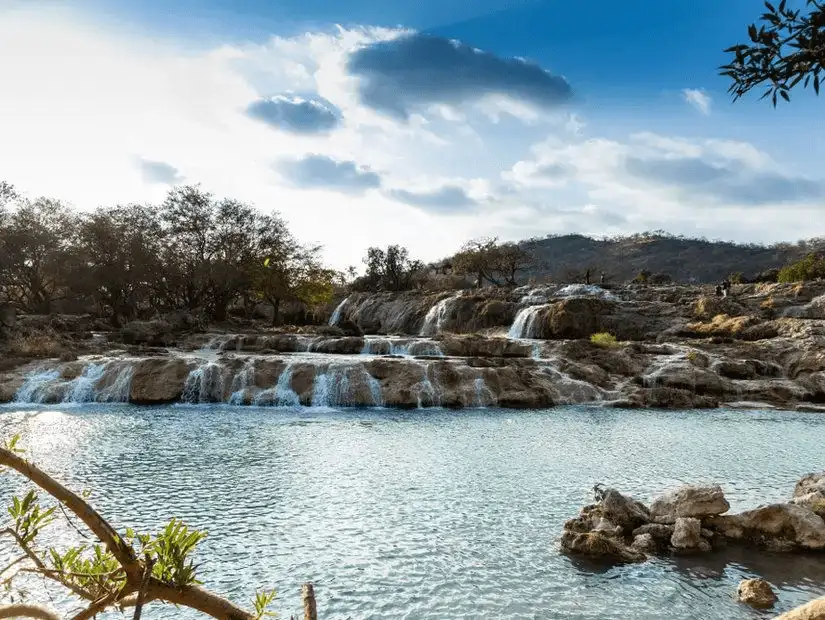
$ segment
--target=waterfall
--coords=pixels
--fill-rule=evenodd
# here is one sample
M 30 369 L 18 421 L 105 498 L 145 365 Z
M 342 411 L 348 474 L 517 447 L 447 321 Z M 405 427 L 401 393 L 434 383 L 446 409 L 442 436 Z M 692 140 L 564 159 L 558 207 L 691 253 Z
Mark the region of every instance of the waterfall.
M 61 378 L 59 370 L 48 370 L 46 371 L 37 371 L 27 376 L 23 384 L 18 390 L 15 396 L 14 402 L 21 403 L 43 403 L 48 394 L 48 388 Z
M 185 403 L 223 402 L 223 378 L 221 366 L 214 362 L 207 362 L 191 371 L 185 382 L 182 399 Z
M 35 371 L 28 376 L 15 395 L 14 402 L 21 403 L 35 403 L 56 402 L 65 403 L 116 402 L 129 402 L 129 397 L 133 368 L 131 363 L 127 363 L 118 369 L 119 363 L 111 360 L 102 362 L 91 362 L 84 366 L 79 376 L 69 380 L 62 378 L 61 371 L 57 369 Z M 112 382 L 101 389 L 100 385 L 113 370 L 118 372 Z
M 361 363 L 350 364 L 331 364 L 316 372 L 311 402 L 311 407 L 341 407 L 359 405 L 368 405 L 364 402 L 358 402 L 359 397 L 366 396 L 364 389 L 368 390 L 373 406 L 380 407 L 384 404 L 381 383 L 370 374 Z M 359 387 L 363 389 L 358 392 Z
M 342 311 L 349 299 L 347 296 L 344 300 L 342 300 L 334 310 L 331 317 L 329 321 L 329 326 L 336 326 L 340 319 Z
M 372 397 L 374 407 L 384 407 L 384 402 L 382 392 L 382 387 L 380 381 L 374 377 L 363 367 L 363 372 L 365 373 L 367 382 L 369 386 Z
M 527 338 L 536 338 L 536 324 L 540 312 L 548 307 L 547 305 L 539 305 L 537 306 L 530 306 L 519 310 L 511 327 L 508 333 L 508 338 L 514 339 Z
M 280 407 L 300 407 L 300 397 L 292 388 L 293 370 L 296 362 L 288 362 L 279 375 L 275 387 L 264 390 L 257 394 L 253 400 L 253 404 L 260 406 L 266 405 Z
M 495 398 L 489 387 L 487 386 L 483 376 L 478 376 L 474 382 L 474 401 L 473 406 L 479 408 L 483 408 L 495 403 Z
M 246 390 L 254 386 L 255 362 L 255 358 L 249 358 L 244 364 L 242 368 L 233 379 L 232 388 L 232 392 L 229 398 L 229 404 L 236 405 L 242 405 L 245 401 Z
M 454 296 L 443 299 L 431 307 L 426 315 L 419 336 L 433 336 L 441 332 L 442 326 L 450 307 L 461 295 L 459 294 Z
M 84 368 L 81 375 L 71 381 L 70 386 L 66 391 L 62 400 L 65 403 L 82 403 L 93 402 L 95 399 L 95 387 L 98 381 L 102 378 L 105 371 L 106 365 L 102 364 L 91 363 Z
M 429 376 L 429 365 L 422 365 L 423 371 L 423 376 L 420 382 L 413 388 L 413 392 L 417 394 L 417 407 L 420 409 L 425 407 L 424 402 L 424 397 L 426 397 L 430 406 L 435 407 L 440 406 L 440 397 L 436 388 Z

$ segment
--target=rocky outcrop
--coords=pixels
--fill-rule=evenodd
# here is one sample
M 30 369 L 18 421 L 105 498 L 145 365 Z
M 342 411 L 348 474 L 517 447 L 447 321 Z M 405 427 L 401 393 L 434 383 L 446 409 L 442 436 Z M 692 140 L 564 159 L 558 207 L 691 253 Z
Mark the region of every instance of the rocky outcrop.
M 772 607 L 778 601 L 777 597 L 769 583 L 761 579 L 748 579 L 740 582 L 737 589 L 737 599 L 741 602 L 757 609 L 767 609 Z
M 775 620 L 825 620 L 825 598 L 819 598 L 776 617 Z
M 650 514 L 656 517 L 696 517 L 700 518 L 719 515 L 725 513 L 730 507 L 720 486 L 716 485 L 710 486 L 686 485 L 668 492 L 654 499 L 650 506 Z
M 799 481 L 796 486 L 793 494 L 792 503 L 808 508 L 821 517 L 825 518 L 825 472 L 808 474 Z
M 175 402 L 180 402 L 183 393 L 185 382 L 190 372 L 190 368 L 184 359 L 151 358 L 142 360 L 135 364 L 130 386 L 129 401 L 138 404 L 155 404 Z
M 774 551 L 825 551 L 825 521 L 808 507 L 792 503 L 767 505 L 733 515 L 722 514 L 730 509 L 720 486 L 687 485 L 658 496 L 647 509 L 643 504 L 616 491 L 596 485 L 596 503 L 583 507 L 578 517 L 569 520 L 564 524 L 561 547 L 566 553 L 577 554 L 588 533 L 611 539 L 612 546 L 592 546 L 586 554 L 592 556 L 599 549 L 605 549 L 605 560 L 625 557 L 624 552 L 647 554 L 665 553 L 682 554 L 705 553 L 728 544 L 743 544 Z M 797 485 L 798 498 L 815 493 L 822 478 L 817 475 L 807 475 Z M 577 547 L 571 541 L 579 541 Z

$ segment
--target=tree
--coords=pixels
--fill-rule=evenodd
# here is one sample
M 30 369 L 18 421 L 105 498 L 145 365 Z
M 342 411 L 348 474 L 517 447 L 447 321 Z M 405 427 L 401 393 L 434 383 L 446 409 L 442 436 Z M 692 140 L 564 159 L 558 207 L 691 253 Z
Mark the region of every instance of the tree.
M 353 290 L 388 291 L 402 291 L 409 290 L 415 286 L 416 278 L 426 269 L 422 261 L 410 259 L 408 249 L 398 245 L 390 245 L 385 250 L 378 247 L 369 247 L 364 262 L 367 268 L 365 275 L 352 283 Z
M 532 254 L 522 248 L 519 244 L 510 242 L 499 245 L 496 249 L 494 257 L 495 269 L 504 279 L 506 284 L 514 286 L 517 284 L 516 279 L 517 274 L 528 269 L 534 265 L 534 258 Z
M 497 246 L 497 238 L 481 238 L 468 241 L 453 258 L 453 266 L 456 273 L 475 276 L 476 282 L 476 287 L 481 288 L 486 280 L 495 285 L 500 283 L 495 277 L 497 269 L 497 258 L 496 254 Z
M 143 205 L 130 205 L 100 209 L 82 218 L 78 226 L 78 250 L 71 285 L 75 292 L 94 296 L 111 314 L 112 326 L 119 327 L 123 319 L 130 320 L 136 318 L 140 304 L 149 305 L 158 282 L 161 266 L 157 258 L 161 255 L 162 240 L 160 226 L 155 208 Z
M 84 608 L 68 617 L 74 620 L 88 620 L 108 609 L 135 607 L 134 618 L 140 618 L 142 608 L 154 602 L 164 602 L 193 609 L 213 618 L 224 620 L 259 620 L 269 614 L 267 607 L 275 597 L 275 591 L 258 593 L 254 602 L 255 612 L 248 611 L 200 586 L 192 556 L 198 544 L 206 535 L 174 519 L 156 535 L 141 534 L 129 529 L 121 534 L 80 495 L 70 490 L 32 463 L 23 458 L 14 438 L 0 446 L 0 472 L 7 469 L 16 472 L 51 496 L 52 502 L 48 507 L 40 503 L 38 493 L 32 488 L 22 496 L 14 496 L 9 510 L 13 523 L 0 532 L 0 536 L 9 536 L 22 553 L 0 572 L 0 584 L 9 592 L 27 574 L 35 573 L 62 587 L 73 600 L 83 602 Z M 77 532 L 85 538 L 99 541 L 71 546 L 38 546 L 40 532 L 56 520 L 58 508 Z M 48 606 L 14 601 L 0 605 L 0 617 L 22 617 L 59 620 L 62 616 Z
M 814 91 L 819 94 L 821 72 L 825 67 L 825 4 L 820 0 L 807 0 L 805 13 L 799 9 L 794 10 L 787 7 L 786 0 L 781 0 L 777 6 L 765 1 L 767 12 L 760 17 L 761 25 L 751 24 L 748 28 L 750 43 L 733 45 L 724 52 L 734 55 L 730 63 L 721 67 L 721 74 L 733 80 L 728 92 L 733 94 L 734 101 L 761 85 L 768 85 L 761 98 L 770 97 L 775 108 L 778 95 L 786 101 L 790 100 L 789 91 L 801 82 L 806 89 L 811 83 Z
M 776 281 L 786 283 L 812 280 L 825 277 L 825 258 L 816 254 L 811 253 L 801 260 L 786 266 L 779 270 L 777 274 Z
M 19 307 L 30 312 L 49 313 L 53 303 L 65 290 L 65 279 L 73 247 L 76 219 L 64 205 L 55 199 L 40 198 L 34 201 L 18 200 L 17 208 L 6 216 L 0 229 L 0 285 L 4 297 Z

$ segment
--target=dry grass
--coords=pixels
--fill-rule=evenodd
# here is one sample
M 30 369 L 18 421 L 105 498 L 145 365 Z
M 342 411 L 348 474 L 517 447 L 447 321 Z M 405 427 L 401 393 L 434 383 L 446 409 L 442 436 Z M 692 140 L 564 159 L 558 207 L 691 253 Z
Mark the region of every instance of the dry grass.
M 615 336 L 607 332 L 601 332 L 590 335 L 590 342 L 595 345 L 604 348 L 613 348 L 618 346 L 619 344 Z
M 42 358 L 59 357 L 65 350 L 63 345 L 55 333 L 48 331 L 38 331 L 25 335 L 19 335 L 10 339 L 6 347 L 6 351 L 7 355 L 28 358 Z

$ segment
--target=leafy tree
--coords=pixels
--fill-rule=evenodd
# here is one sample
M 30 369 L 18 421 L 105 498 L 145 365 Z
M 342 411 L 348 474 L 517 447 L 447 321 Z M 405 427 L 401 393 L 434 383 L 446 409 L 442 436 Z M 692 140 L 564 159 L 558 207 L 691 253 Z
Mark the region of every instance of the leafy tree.
M 52 199 L 40 198 L 34 201 L 18 200 L 17 208 L 6 216 L 0 229 L 0 285 L 4 297 L 24 310 L 43 313 L 50 312 L 52 303 L 65 292 L 65 278 L 73 249 L 73 238 L 76 227 L 76 219 L 62 203 Z
M 820 75 L 825 66 L 825 4 L 820 0 L 806 0 L 806 10 L 788 8 L 785 0 L 776 5 L 765 1 L 767 12 L 760 17 L 761 25 L 751 24 L 748 28 L 749 43 L 735 45 L 724 51 L 733 55 L 731 62 L 721 68 L 721 74 L 730 78 L 732 83 L 729 89 L 735 101 L 755 88 L 767 85 L 761 99 L 770 97 L 775 108 L 778 96 L 787 101 L 791 100 L 788 92 L 801 82 L 806 89 L 810 83 L 818 96 L 820 87 Z
M 812 253 L 801 260 L 791 264 L 779 270 L 777 277 L 777 281 L 786 283 L 812 280 L 825 277 L 825 257 Z
M 469 241 L 463 245 L 459 252 L 453 258 L 453 267 L 456 273 L 475 277 L 477 287 L 481 288 L 486 280 L 494 285 L 499 285 L 500 281 L 496 278 L 498 258 L 496 254 L 497 246 L 497 238 L 482 238 Z
M 535 260 L 532 254 L 522 248 L 519 244 L 510 242 L 499 245 L 496 249 L 494 255 L 495 270 L 504 278 L 505 283 L 513 286 L 517 284 L 516 280 L 517 274 L 530 268 L 535 264 Z
M 17 437 L 0 446 L 0 472 L 14 471 L 51 496 L 50 505 L 41 504 L 38 492 L 32 487 L 23 496 L 14 496 L 9 511 L 11 523 L 0 531 L 0 536 L 9 537 L 20 551 L 20 555 L 0 571 L 0 586 L 14 597 L 9 604 L 0 603 L 0 617 L 23 617 L 59 620 L 63 617 L 50 607 L 20 599 L 25 592 L 25 575 L 39 575 L 62 588 L 73 603 L 82 603 L 83 609 L 68 616 L 74 620 L 88 620 L 109 609 L 135 607 L 134 618 L 140 618 L 143 608 L 157 601 L 190 608 L 213 618 L 224 620 L 257 620 L 272 615 L 266 608 L 275 598 L 275 591 L 258 593 L 253 603 L 254 611 L 249 611 L 200 586 L 192 556 L 207 533 L 191 529 L 175 518 L 154 535 L 135 532 L 132 528 L 120 533 L 88 503 L 86 494 L 77 494 L 24 458 L 17 446 Z M 57 519 L 57 508 L 86 542 L 42 547 L 39 535 Z
M 129 205 L 101 209 L 81 219 L 78 226 L 77 243 L 78 248 L 71 285 L 76 292 L 84 293 L 94 296 L 102 305 L 110 310 L 112 324 L 118 327 L 123 319 L 130 320 L 136 318 L 140 304 L 148 301 L 157 282 L 161 267 L 158 261 L 162 244 L 159 223 L 154 208 L 141 205 Z
M 384 249 L 376 247 L 369 247 L 364 262 L 367 268 L 364 276 L 355 280 L 352 285 L 354 290 L 389 291 L 402 291 L 409 290 L 415 287 L 417 281 L 421 276 L 425 268 L 423 262 L 410 259 L 408 250 L 398 245 L 391 245 Z

